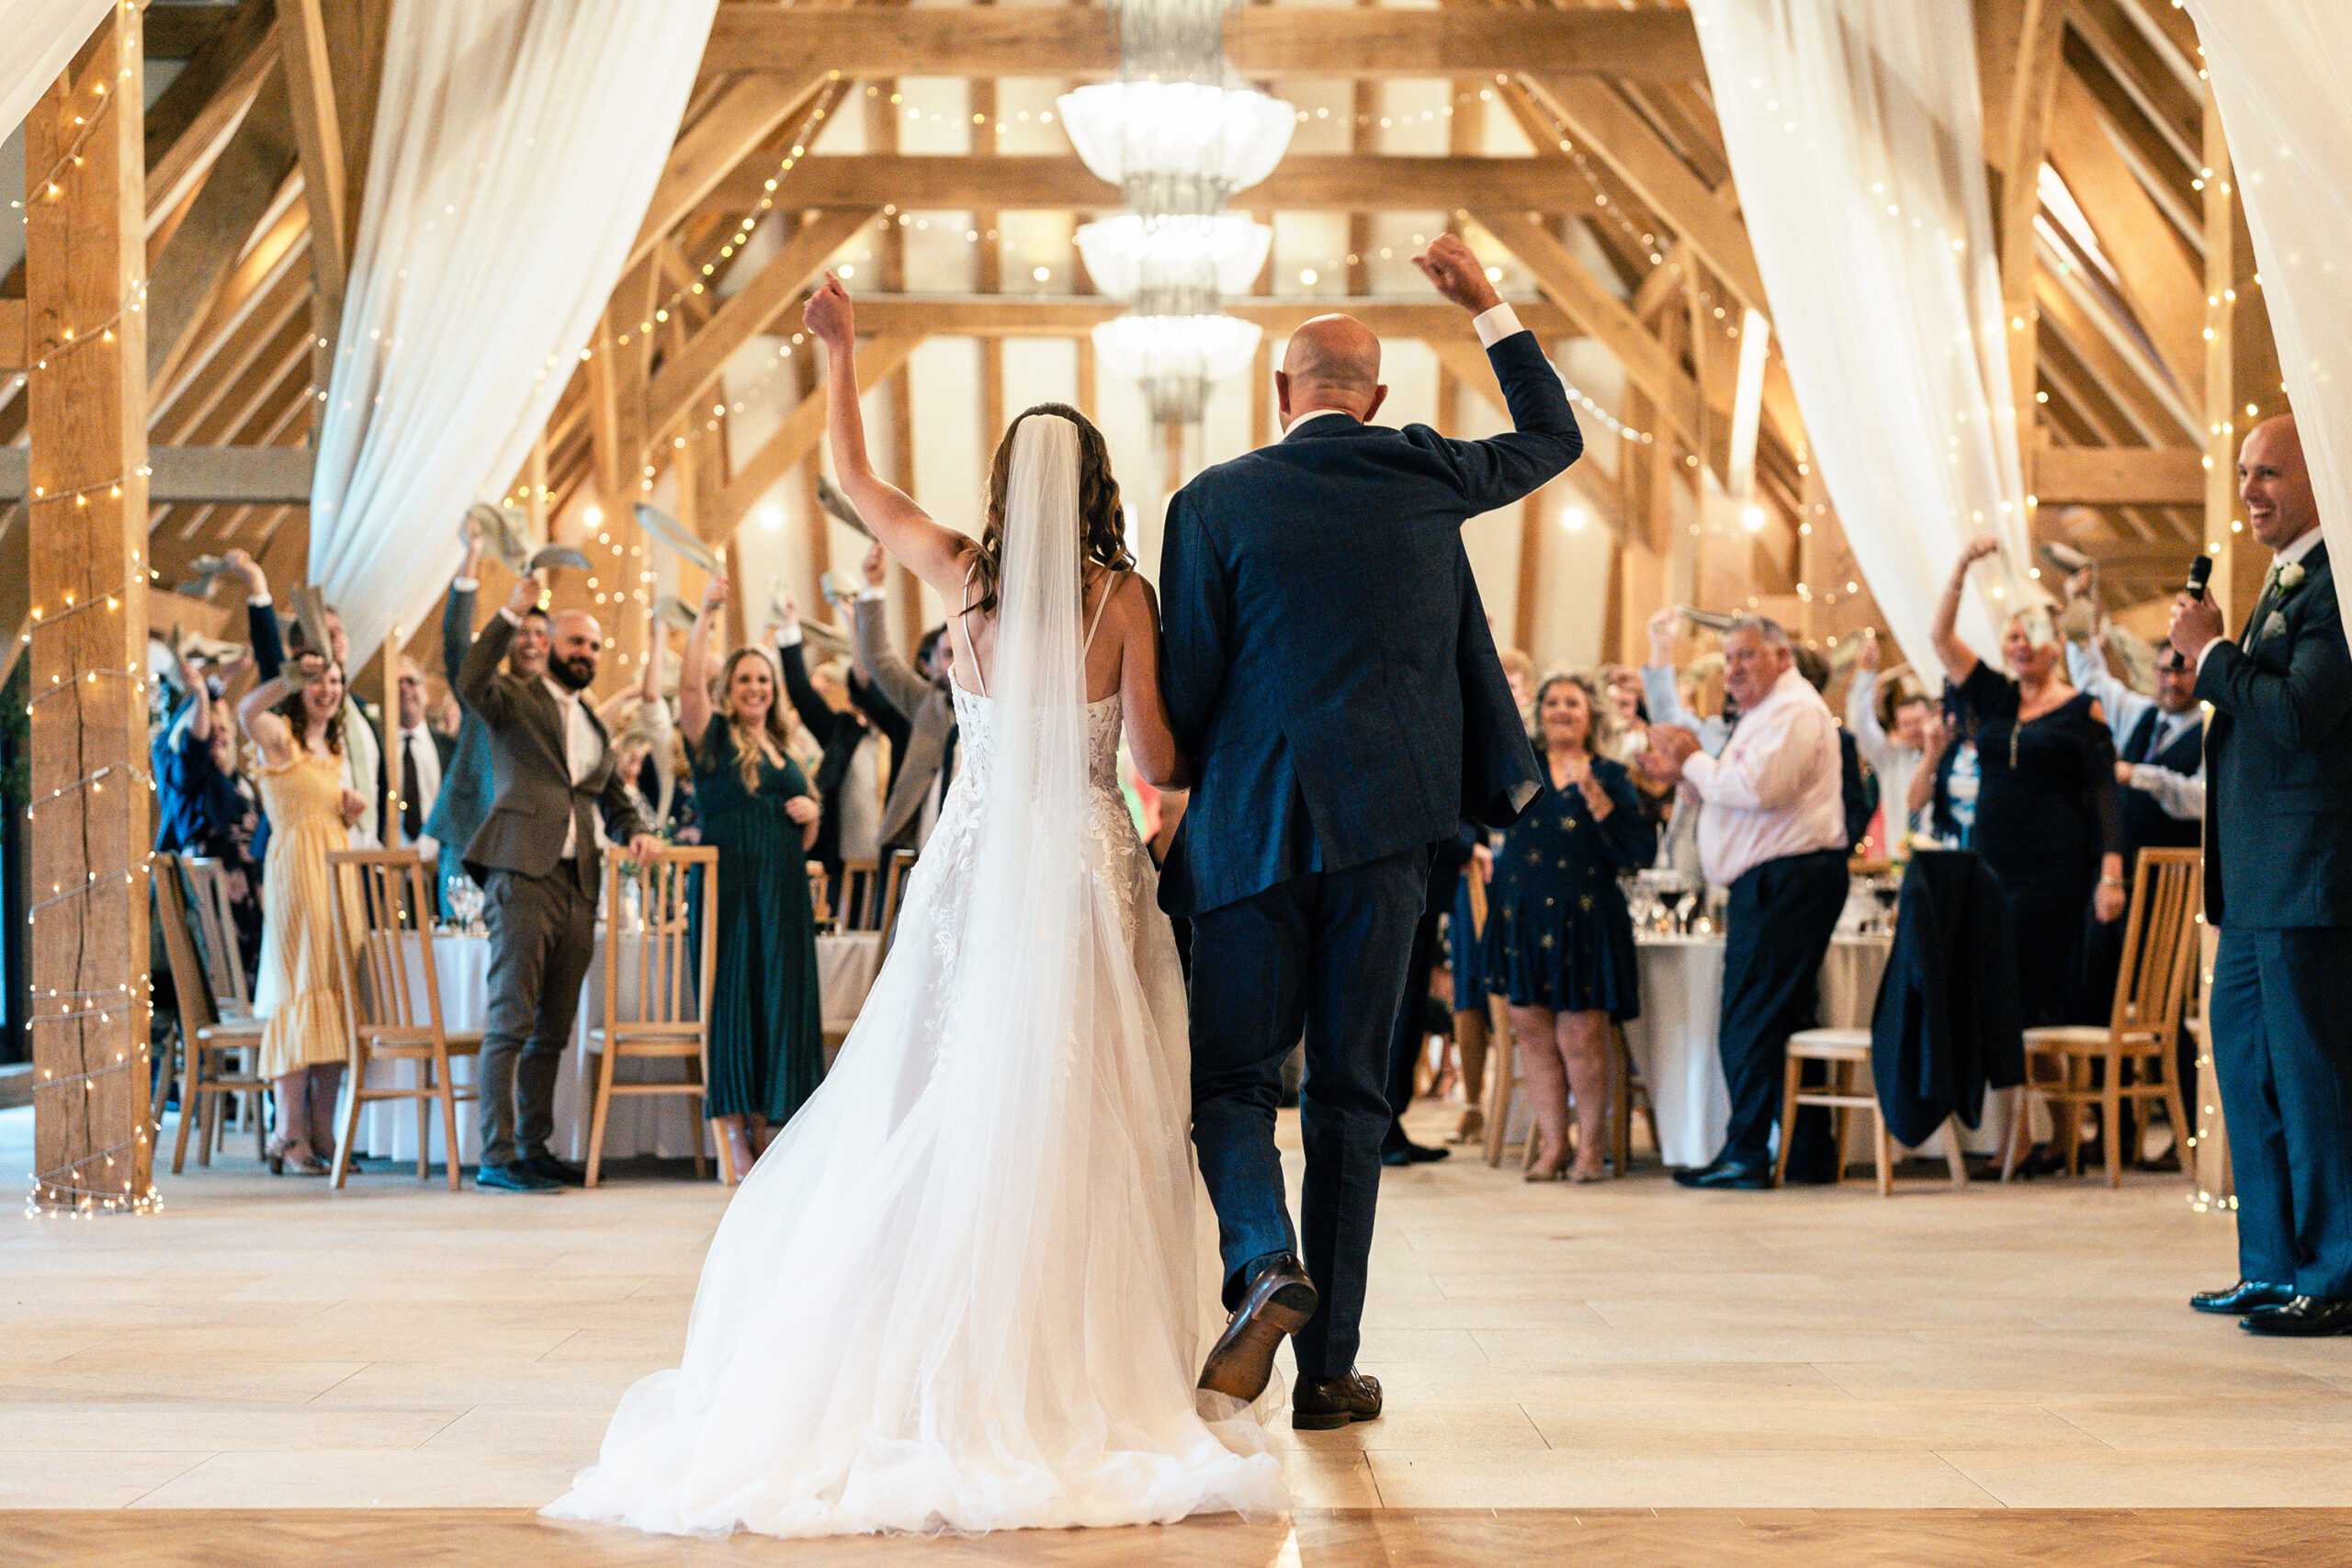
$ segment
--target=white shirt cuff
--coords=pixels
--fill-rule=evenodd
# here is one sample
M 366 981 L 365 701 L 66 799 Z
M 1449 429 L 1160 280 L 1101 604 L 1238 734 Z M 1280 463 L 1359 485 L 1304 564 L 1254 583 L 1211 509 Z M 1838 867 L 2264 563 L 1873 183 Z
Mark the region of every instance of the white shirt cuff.
M 1719 762 L 1702 749 L 1683 762 L 1683 777 L 1703 798 L 1709 777 Z
M 860 603 L 882 602 L 887 598 L 887 590 L 882 587 L 869 586 L 859 592 L 856 599 Z
M 519 627 L 520 622 L 522 617 L 506 605 L 502 604 L 499 608 L 498 614 L 511 626 Z
M 775 642 L 778 648 L 788 648 L 800 646 L 804 639 L 803 630 L 797 622 L 779 626 L 775 628 Z
M 469 577 L 459 577 L 453 580 L 450 585 L 451 591 L 463 592 L 473 592 L 479 589 L 479 580 Z
M 258 596 L 249 596 L 245 603 L 248 609 L 271 607 L 272 602 L 270 595 L 265 593 Z
M 1511 306 L 1503 302 L 1474 317 L 1473 325 L 1484 347 L 1490 348 L 1500 341 L 1523 330 Z

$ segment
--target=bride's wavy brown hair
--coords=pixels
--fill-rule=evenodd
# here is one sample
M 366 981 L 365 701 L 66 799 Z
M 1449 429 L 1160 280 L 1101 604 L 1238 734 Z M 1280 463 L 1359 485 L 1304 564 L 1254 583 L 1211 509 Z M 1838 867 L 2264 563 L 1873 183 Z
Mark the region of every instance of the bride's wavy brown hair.
M 1001 568 L 1010 465 L 1017 434 L 1023 421 L 1035 415 L 1055 415 L 1069 421 L 1078 431 L 1080 446 L 1079 499 L 1081 568 L 1094 562 L 1113 570 L 1133 570 L 1136 563 L 1125 542 L 1120 490 L 1112 471 L 1105 441 L 1097 427 L 1075 408 L 1056 401 L 1033 405 L 1014 418 L 997 447 L 991 465 L 983 531 L 974 565 L 972 613 L 988 614 L 997 606 Z

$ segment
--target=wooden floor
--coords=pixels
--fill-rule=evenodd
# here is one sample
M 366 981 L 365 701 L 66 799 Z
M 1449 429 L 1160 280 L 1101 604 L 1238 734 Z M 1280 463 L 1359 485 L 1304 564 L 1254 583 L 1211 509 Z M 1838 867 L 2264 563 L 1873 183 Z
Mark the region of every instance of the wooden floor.
M 2232 1220 L 2191 1211 L 2177 1178 L 1949 1190 L 1937 1165 L 1883 1201 L 1866 1182 L 1767 1194 L 1689 1194 L 1649 1168 L 1622 1183 L 1530 1187 L 1463 1156 L 1387 1179 L 1363 1361 L 1388 1385 L 1390 1415 L 1339 1434 L 1278 1436 L 1300 1511 L 1294 1527 L 1203 1522 L 1161 1531 L 799 1547 L 793 1562 L 1051 1559 L 1260 1564 L 1490 1562 L 1543 1542 L 1566 1543 L 1600 1562 L 2344 1562 L 2352 1519 L 2297 1510 L 2352 1508 L 2352 1340 L 2261 1342 L 2182 1304 L 2188 1291 L 2233 1277 Z M 674 1361 L 700 1259 L 724 1194 L 664 1170 L 548 1199 L 448 1191 L 387 1170 L 345 1190 L 258 1173 L 245 1144 L 205 1174 L 163 1179 L 165 1213 L 141 1219 L 0 1221 L 0 1510 L 130 1510 L 0 1514 L 0 1562 L 712 1562 L 778 1558 L 775 1543 L 658 1543 L 542 1526 L 529 1517 L 591 1456 L 616 1396 L 635 1377 Z M 26 1112 L 0 1112 L 0 1170 L 26 1168 Z M 1417 1113 L 1425 1136 L 1450 1112 Z

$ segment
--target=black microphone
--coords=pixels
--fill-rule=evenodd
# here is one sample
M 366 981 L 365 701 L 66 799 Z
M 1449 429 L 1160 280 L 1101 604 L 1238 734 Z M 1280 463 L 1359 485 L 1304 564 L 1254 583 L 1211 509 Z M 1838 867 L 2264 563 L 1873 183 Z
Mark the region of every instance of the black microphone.
M 2208 553 L 2200 553 L 2195 557 L 2189 569 L 2184 591 L 2191 600 L 2204 600 L 2208 583 L 2213 570 L 2213 558 Z

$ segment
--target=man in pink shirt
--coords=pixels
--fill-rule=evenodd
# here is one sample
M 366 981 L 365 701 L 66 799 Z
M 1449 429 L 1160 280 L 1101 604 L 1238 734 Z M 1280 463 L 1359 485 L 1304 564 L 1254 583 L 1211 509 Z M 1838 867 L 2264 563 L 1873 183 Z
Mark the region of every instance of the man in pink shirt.
M 1701 859 L 1709 884 L 1728 887 L 1727 939 L 1718 1036 L 1732 1109 L 1724 1148 L 1708 1167 L 1676 1171 L 1676 1180 L 1688 1187 L 1759 1190 L 1771 1186 L 1770 1137 L 1780 1106 L 1789 1037 L 1816 1021 L 1817 976 L 1849 890 L 1838 723 L 1818 694 L 1795 669 L 1786 631 L 1767 617 L 1743 616 L 1724 634 L 1725 687 L 1742 716 L 1718 757 L 1706 756 L 1695 733 L 1676 726 L 1654 726 L 1641 764 L 1652 779 L 1679 784 L 1686 803 L 1703 802 L 1698 828 Z

